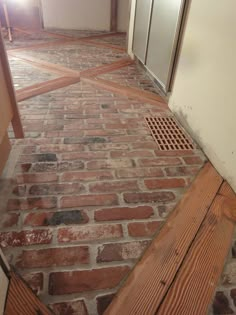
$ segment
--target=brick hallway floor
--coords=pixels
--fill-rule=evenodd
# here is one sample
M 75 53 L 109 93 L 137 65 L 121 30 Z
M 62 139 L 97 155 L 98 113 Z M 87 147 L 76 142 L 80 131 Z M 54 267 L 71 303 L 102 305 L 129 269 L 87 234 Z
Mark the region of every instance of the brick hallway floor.
M 164 152 L 159 150 L 146 125 L 144 117 L 157 115 L 161 113 L 169 113 L 167 106 L 160 102 L 150 102 L 128 97 L 90 84 L 82 80 L 78 83 L 22 101 L 19 106 L 25 133 L 25 139 L 17 140 L 12 139 L 13 149 L 18 154 L 11 180 L 1 178 L 1 198 L 0 243 L 9 262 L 24 278 L 41 299 L 53 309 L 56 315 L 101 315 L 151 241 L 205 162 L 205 157 L 199 149 L 191 151 Z M 112 48 L 112 45 L 121 47 L 125 42 L 125 36 L 120 34 L 106 37 L 96 38 L 100 34 L 93 33 L 94 39 L 90 38 L 94 43 L 88 45 L 76 39 L 73 44 L 63 43 L 52 48 L 25 49 L 24 56 L 32 57 L 75 70 L 83 70 L 105 65 L 128 57 L 125 53 Z M 101 76 L 122 86 L 139 88 L 156 96 L 158 91 L 149 78 L 137 65 L 134 64 Z M 23 88 L 31 84 L 53 79 L 49 75 L 56 75 L 48 70 L 48 75 L 36 69 L 29 62 L 25 70 L 18 58 L 10 62 L 16 88 Z M 23 37 L 24 42 L 20 47 L 31 45 L 32 35 L 27 40 Z M 80 32 L 79 37 L 90 36 Z M 39 45 L 44 40 L 41 36 Z M 53 43 L 46 38 L 45 42 Z

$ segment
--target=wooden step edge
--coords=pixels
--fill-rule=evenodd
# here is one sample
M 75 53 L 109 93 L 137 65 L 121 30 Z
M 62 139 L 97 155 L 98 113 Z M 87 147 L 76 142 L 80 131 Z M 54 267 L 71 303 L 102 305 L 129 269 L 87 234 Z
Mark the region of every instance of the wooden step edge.
M 150 104 L 157 105 L 166 109 L 168 108 L 168 107 L 164 99 L 160 96 L 156 94 L 149 92 L 143 91 L 139 89 L 127 87 L 113 82 L 108 80 L 87 78 L 84 77 L 80 80 L 88 83 L 118 94 L 131 98 L 146 102 Z
M 165 224 L 151 244 L 140 261 L 133 270 L 124 285 L 120 290 L 104 314 L 107 315 L 118 315 L 122 314 L 129 315 L 139 314 L 146 315 L 154 315 L 168 291 L 197 233 L 223 181 L 222 177 L 218 174 L 211 164 L 207 163 L 201 171 L 185 195 L 172 213 Z
M 231 211 L 230 206 L 227 202 L 227 197 L 217 195 L 184 261 L 168 293 L 156 314 L 165 315 L 175 315 L 179 314 L 184 315 L 192 315 L 207 314 L 209 306 L 212 301 L 213 296 L 223 269 L 226 258 L 231 245 L 235 224 L 229 220 L 224 215 L 225 211 Z

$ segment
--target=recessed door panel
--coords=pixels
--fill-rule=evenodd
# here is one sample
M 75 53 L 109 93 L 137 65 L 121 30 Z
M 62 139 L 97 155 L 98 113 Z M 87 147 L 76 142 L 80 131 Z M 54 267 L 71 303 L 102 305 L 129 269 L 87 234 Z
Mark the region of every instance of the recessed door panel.
M 150 35 L 148 47 L 147 58 L 147 67 L 156 78 L 164 90 L 168 92 L 171 75 L 173 67 L 174 58 L 176 51 L 177 43 L 179 36 L 179 32 L 183 13 L 184 5 L 184 0 L 154 0 L 153 7 L 152 18 L 150 30 Z
M 149 31 L 150 20 L 152 4 L 153 0 L 137 0 L 136 9 L 135 23 L 134 34 L 134 43 L 133 50 L 135 55 L 145 64 L 146 58 L 146 52 L 148 39 Z

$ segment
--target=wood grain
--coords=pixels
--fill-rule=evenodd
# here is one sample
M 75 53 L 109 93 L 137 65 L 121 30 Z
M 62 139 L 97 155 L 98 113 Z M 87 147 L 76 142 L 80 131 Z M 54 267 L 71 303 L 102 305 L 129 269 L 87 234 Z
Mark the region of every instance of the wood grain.
M 20 102 L 38 95 L 44 94 L 57 89 L 68 86 L 69 85 L 77 83 L 81 80 L 79 76 L 77 77 L 62 77 L 51 80 L 33 85 L 16 91 L 17 101 Z
M 16 273 L 11 272 L 10 276 L 11 276 L 6 307 L 4 315 L 41 315 L 52 315 L 48 308 L 41 302 L 27 286 L 20 277 L 15 274 Z
M 8 159 L 11 149 L 11 147 L 7 133 L 6 133 L 1 143 L 0 144 L 0 176 Z
M 88 83 L 118 94 L 132 98 L 155 105 L 158 105 L 162 107 L 167 109 L 167 105 L 164 99 L 160 96 L 151 92 L 144 91 L 140 90 L 140 89 L 127 87 L 107 80 L 99 79 L 85 78 L 81 78 L 81 80 Z
M 164 315 L 175 315 L 179 314 L 184 315 L 192 315 L 207 314 L 209 305 L 212 300 L 218 281 L 224 266 L 225 259 L 227 256 L 231 243 L 234 228 L 234 224 L 223 215 L 223 210 L 226 205 L 225 201 L 226 197 L 221 196 L 217 196 L 214 201 L 205 219 L 199 232 L 192 245 L 183 265 L 166 297 L 157 314 Z
M 190 246 L 200 227 L 223 181 L 221 177 L 215 170 L 209 162 L 202 170 L 184 197 L 173 212 L 138 264 L 128 278 L 123 288 L 120 290 L 112 303 L 104 314 L 107 315 L 116 315 L 121 314 L 132 315 L 136 314 L 149 315 L 155 314 L 158 307 L 168 291 L 188 251 Z

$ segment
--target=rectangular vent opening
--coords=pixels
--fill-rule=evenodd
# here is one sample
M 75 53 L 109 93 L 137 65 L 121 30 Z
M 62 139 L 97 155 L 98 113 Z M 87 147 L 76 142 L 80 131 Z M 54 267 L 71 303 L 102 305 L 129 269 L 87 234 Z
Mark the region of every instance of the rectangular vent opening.
M 158 116 L 154 117 L 145 117 L 145 120 L 150 130 L 152 135 L 160 150 L 164 151 L 191 150 L 195 149 L 195 145 L 191 139 L 177 122 L 174 117 L 170 116 Z

